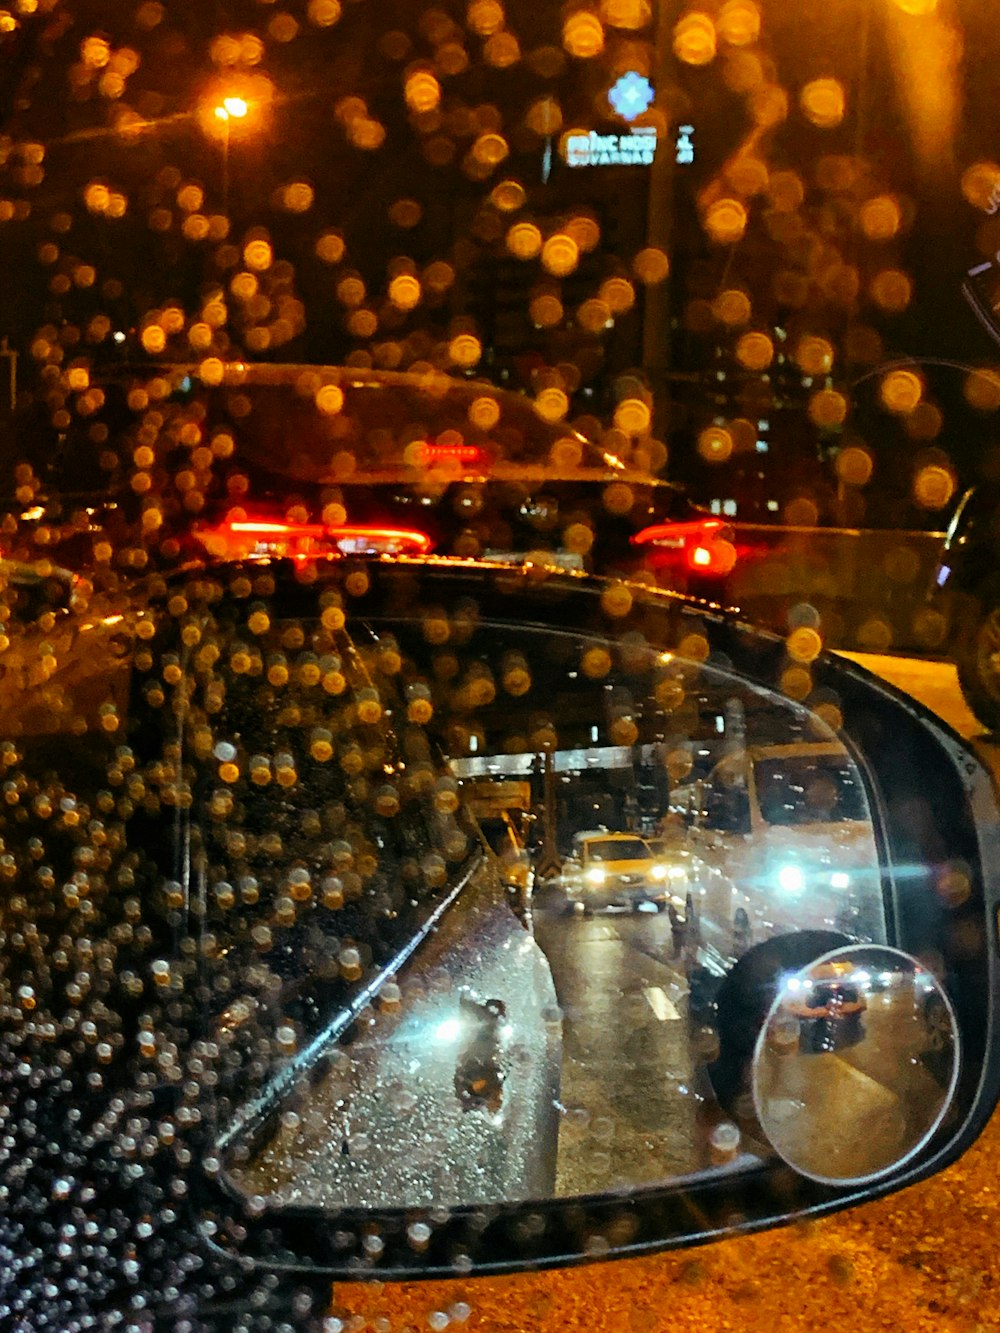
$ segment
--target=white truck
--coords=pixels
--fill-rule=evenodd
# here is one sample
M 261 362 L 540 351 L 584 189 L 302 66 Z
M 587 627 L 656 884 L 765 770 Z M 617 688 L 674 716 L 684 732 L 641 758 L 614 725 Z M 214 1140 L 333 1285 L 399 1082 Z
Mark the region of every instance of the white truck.
M 725 957 L 732 957 L 765 938 L 801 929 L 837 930 L 859 939 L 883 942 L 886 934 L 874 829 L 860 773 L 845 748 L 833 740 L 750 746 L 720 759 L 707 777 L 674 789 L 664 826 L 681 832 L 690 851 L 720 872 L 700 887 L 694 901 L 701 941 Z

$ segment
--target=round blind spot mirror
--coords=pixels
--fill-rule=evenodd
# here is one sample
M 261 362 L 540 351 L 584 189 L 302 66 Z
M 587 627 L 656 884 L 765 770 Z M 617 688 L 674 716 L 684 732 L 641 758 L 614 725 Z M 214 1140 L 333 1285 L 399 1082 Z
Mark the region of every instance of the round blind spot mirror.
M 841 948 L 825 955 L 784 980 L 757 1041 L 753 1061 L 753 1097 L 759 1124 L 776 1153 L 798 1172 L 821 1182 L 841 1185 L 866 1183 L 901 1165 L 926 1143 L 939 1125 L 954 1095 L 959 1067 L 958 1029 L 951 1003 L 935 977 L 913 957 L 888 947 L 866 945 Z

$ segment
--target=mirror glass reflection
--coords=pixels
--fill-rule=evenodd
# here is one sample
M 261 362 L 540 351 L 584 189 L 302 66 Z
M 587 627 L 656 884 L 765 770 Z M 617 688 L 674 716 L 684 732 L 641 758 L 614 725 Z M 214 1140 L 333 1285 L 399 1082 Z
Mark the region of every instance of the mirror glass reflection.
M 888 948 L 853 947 L 830 953 L 785 980 L 757 1043 L 753 1074 L 754 1100 L 761 1129 L 780 1156 L 803 1174 L 832 1183 L 861 1183 L 904 1162 L 925 1142 L 939 1124 L 954 1091 L 958 1068 L 957 1028 L 950 1002 L 934 976 L 912 958 Z
M 754 1123 L 750 1081 L 752 1046 L 779 977 L 841 944 L 885 942 L 880 865 L 862 775 L 830 726 L 837 701 L 820 693 L 805 704 L 750 683 L 710 653 L 705 623 L 688 611 L 620 626 L 594 598 L 581 629 L 556 596 L 517 622 L 492 581 L 505 578 L 529 610 L 522 575 L 383 567 L 374 581 L 361 566 L 267 562 L 165 583 L 162 598 L 104 614 L 68 609 L 56 628 L 26 625 L 7 654 L 0 695 L 10 747 L 8 789 L 24 813 L 4 830 L 9 851 L 39 866 L 39 894 L 58 873 L 67 877 L 66 912 L 77 911 L 89 875 L 112 888 L 84 905 L 107 915 L 119 970 L 141 996 L 130 1040 L 150 1087 L 179 1089 L 211 1140 L 202 1165 L 251 1209 L 482 1205 L 656 1185 L 705 1171 L 738 1170 L 773 1153 Z M 24 708 L 24 686 L 45 651 L 58 662 Z M 502 622 L 483 611 L 500 601 Z
M 255 1000 L 253 1023 L 271 1031 L 269 1060 L 240 1056 L 251 1083 L 225 1096 L 218 1166 L 232 1187 L 271 1206 L 410 1206 L 566 1196 L 656 1184 L 706 1170 L 739 1169 L 771 1151 L 718 1101 L 709 1070 L 721 1054 L 716 995 L 736 961 L 762 943 L 810 930 L 823 932 L 823 943 L 884 939 L 879 867 L 862 778 L 818 714 L 696 659 L 569 634 L 470 623 L 459 641 L 436 647 L 421 619 L 369 619 L 338 647 L 347 688 L 322 704 L 336 753 L 332 765 L 310 750 L 311 725 L 286 722 L 290 709 L 309 718 L 309 693 L 294 670 L 247 730 L 247 715 L 217 718 L 213 735 L 247 755 L 288 756 L 300 775 L 276 809 L 271 785 L 245 797 L 243 833 L 267 826 L 310 876 L 313 896 L 276 923 L 269 905 L 267 948 L 255 941 L 254 914 L 213 913 L 213 933 L 240 923 L 226 953 L 226 976 L 240 950 L 254 987 L 243 986 L 215 1019 L 220 1049 L 248 1044 L 240 1005 Z M 249 873 L 262 888 L 273 877 L 261 842 L 248 835 L 240 869 L 227 869 L 234 829 L 230 820 L 207 847 L 226 884 Z M 276 616 L 260 655 L 278 651 L 293 623 Z M 374 688 L 382 710 L 377 725 L 361 722 L 363 695 Z M 223 661 L 243 631 L 221 630 Z

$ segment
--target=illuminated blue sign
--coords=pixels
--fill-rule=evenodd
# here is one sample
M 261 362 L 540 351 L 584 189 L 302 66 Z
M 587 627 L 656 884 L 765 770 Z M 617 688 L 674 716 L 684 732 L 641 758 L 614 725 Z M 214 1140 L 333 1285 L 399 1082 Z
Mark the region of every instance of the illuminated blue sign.
M 609 92 L 608 100 L 618 115 L 630 122 L 647 111 L 654 99 L 654 91 L 648 79 L 634 71 L 629 71 L 619 78 Z

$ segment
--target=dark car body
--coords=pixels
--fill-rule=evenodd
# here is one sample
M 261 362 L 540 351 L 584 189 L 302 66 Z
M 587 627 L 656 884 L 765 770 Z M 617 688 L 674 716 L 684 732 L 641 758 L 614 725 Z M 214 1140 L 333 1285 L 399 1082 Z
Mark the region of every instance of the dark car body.
M 983 483 L 965 490 L 952 514 L 932 582 L 929 601 L 943 615 L 946 646 L 957 667 L 959 682 L 971 710 L 989 730 L 1000 728 L 1000 505 L 1000 486 Z
M 218 376 L 194 365 L 118 369 L 76 395 L 81 412 L 57 441 L 45 430 L 24 436 L 29 456 L 34 452 L 42 490 L 62 496 L 57 514 L 39 504 L 6 553 L 22 561 L 39 555 L 31 527 L 45 528 L 44 553 L 55 563 L 88 573 L 107 543 L 119 554 L 139 541 L 151 561 L 174 564 L 206 557 L 239 558 L 254 553 L 293 554 L 306 545 L 358 554 L 395 548 L 516 563 L 529 559 L 607 574 L 628 574 L 715 599 L 735 557 L 728 525 L 688 499 L 682 489 L 653 475 L 628 437 L 616 440 L 617 454 L 565 421 L 544 416 L 535 400 L 485 382 L 452 378 L 437 372 L 396 372 L 332 366 L 220 363 Z M 156 526 L 150 526 L 148 496 L 157 496 Z

